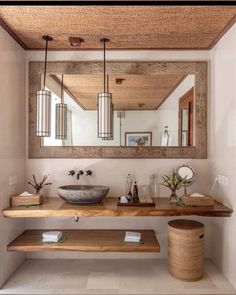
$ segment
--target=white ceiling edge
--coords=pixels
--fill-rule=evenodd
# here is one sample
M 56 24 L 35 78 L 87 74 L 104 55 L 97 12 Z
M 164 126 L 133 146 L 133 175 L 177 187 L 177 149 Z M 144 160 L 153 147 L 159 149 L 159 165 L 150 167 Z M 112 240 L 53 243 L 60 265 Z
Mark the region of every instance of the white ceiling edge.
M 107 61 L 119 61 L 117 60 L 126 61 L 172 61 L 176 60 L 180 61 L 193 60 L 210 60 L 211 50 L 129 50 L 117 50 L 115 51 L 107 51 Z M 51 61 L 99 61 L 103 60 L 103 51 L 48 51 L 48 60 Z M 26 51 L 26 61 L 44 61 L 44 51 L 28 50 L 30 51 Z

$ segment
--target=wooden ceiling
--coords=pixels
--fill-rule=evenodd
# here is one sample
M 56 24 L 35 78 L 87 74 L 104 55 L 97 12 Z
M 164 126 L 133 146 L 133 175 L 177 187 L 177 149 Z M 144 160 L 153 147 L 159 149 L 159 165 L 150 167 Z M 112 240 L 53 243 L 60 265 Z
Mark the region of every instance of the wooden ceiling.
M 112 94 L 114 109 L 119 110 L 156 110 L 161 104 L 175 89 L 183 80 L 185 76 L 181 74 L 168 74 L 146 75 L 120 75 L 110 74 L 108 76 L 109 90 Z M 66 89 L 84 110 L 93 110 L 97 109 L 97 92 L 103 92 L 103 75 L 64 75 L 64 85 Z M 61 79 L 61 74 L 53 77 L 60 83 Z M 123 83 L 117 84 L 116 79 L 121 79 Z
M 235 21 L 236 10 L 236 6 L 0 6 L 0 17 L 3 27 L 26 49 L 43 49 L 46 41 L 42 41 L 41 37 L 44 33 L 53 36 L 54 41 L 50 43 L 50 48 L 57 50 L 91 50 L 101 49 L 101 45 L 99 39 L 104 36 L 109 37 L 112 41 L 107 45 L 108 49 L 211 49 L 219 39 L 232 25 Z M 68 41 L 69 36 L 83 38 L 84 40 L 80 47 L 71 47 Z

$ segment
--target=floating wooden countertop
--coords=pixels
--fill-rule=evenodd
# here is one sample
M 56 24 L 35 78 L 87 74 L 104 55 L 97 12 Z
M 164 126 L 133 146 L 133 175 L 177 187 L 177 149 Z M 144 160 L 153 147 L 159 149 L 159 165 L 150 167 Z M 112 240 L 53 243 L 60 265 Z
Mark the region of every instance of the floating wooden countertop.
M 200 207 L 182 206 L 178 206 L 169 202 L 169 198 L 155 198 L 155 207 L 128 207 L 124 206 L 120 207 L 117 206 L 117 198 L 109 197 L 105 198 L 100 204 L 88 205 L 80 205 L 67 203 L 58 197 L 50 198 L 45 197 L 43 205 L 35 206 L 28 206 L 12 207 L 2 210 L 2 213 L 4 217 L 18 218 L 53 217 L 67 217 L 72 216 L 85 217 L 108 216 L 112 217 L 119 216 L 182 216 L 193 215 L 223 217 L 228 217 L 232 215 L 233 210 L 225 206 L 221 202 L 214 201 L 214 206 L 210 207 Z
M 128 242 L 130 243 L 124 242 L 124 239 L 126 230 L 60 230 L 63 232 L 64 240 L 62 237 L 62 242 L 54 243 L 42 243 L 42 233 L 46 230 L 26 230 L 6 247 L 8 251 L 28 252 L 43 251 L 72 251 L 95 252 L 160 252 L 160 246 L 153 230 L 134 230 L 141 233 L 141 243 Z

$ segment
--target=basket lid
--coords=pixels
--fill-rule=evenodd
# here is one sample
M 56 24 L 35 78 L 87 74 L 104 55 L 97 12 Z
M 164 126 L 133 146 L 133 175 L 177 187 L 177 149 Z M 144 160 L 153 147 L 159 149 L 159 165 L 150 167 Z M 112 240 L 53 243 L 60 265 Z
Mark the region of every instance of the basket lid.
M 178 219 L 180 220 L 173 220 L 168 222 L 168 225 L 171 227 L 182 230 L 191 230 L 203 228 L 205 226 L 200 222 L 192 220 Z

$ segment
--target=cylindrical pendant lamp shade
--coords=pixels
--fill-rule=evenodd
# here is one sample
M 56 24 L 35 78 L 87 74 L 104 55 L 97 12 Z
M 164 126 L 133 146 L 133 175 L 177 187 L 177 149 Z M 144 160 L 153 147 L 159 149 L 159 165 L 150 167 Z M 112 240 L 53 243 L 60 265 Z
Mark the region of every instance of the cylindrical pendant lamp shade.
M 111 114 L 110 118 L 111 122 L 110 120 L 111 130 L 111 137 L 103 137 L 102 140 L 113 140 L 114 138 L 114 106 L 112 102 L 111 105 Z
M 56 104 L 56 139 L 67 139 L 67 104 L 63 103 L 60 103 Z
M 51 92 L 47 90 L 40 90 L 38 91 L 37 92 L 36 99 L 37 111 L 36 130 L 36 136 L 46 137 L 50 137 L 51 133 Z
M 102 93 L 98 93 L 98 137 L 104 139 L 112 139 L 113 137 L 113 114 L 112 97 L 111 93 L 104 92 Z

